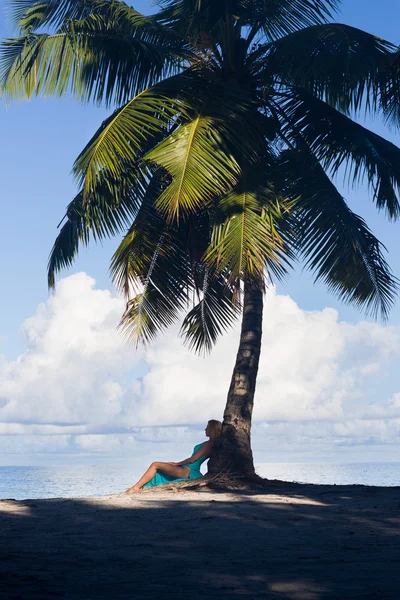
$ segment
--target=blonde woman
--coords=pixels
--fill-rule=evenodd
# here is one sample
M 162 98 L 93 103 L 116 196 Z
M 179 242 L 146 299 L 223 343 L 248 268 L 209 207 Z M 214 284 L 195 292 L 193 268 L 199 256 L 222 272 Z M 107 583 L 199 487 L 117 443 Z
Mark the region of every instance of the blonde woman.
M 153 462 L 137 483 L 123 493 L 127 494 L 136 492 L 143 488 L 147 488 L 175 481 L 194 479 L 202 477 L 200 469 L 201 464 L 211 456 L 216 441 L 221 434 L 222 424 L 216 420 L 210 420 L 205 430 L 205 435 L 211 439 L 195 446 L 191 457 L 177 463 L 171 462 Z

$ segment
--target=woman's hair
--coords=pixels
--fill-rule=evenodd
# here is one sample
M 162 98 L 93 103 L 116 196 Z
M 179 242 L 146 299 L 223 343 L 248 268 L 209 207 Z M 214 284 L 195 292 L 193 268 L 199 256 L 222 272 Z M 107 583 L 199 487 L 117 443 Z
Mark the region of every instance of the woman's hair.
M 212 441 L 216 441 L 219 437 L 221 434 L 222 428 L 222 424 L 220 421 L 216 420 L 209 420 L 208 423 L 209 430 L 210 436 L 209 436 Z

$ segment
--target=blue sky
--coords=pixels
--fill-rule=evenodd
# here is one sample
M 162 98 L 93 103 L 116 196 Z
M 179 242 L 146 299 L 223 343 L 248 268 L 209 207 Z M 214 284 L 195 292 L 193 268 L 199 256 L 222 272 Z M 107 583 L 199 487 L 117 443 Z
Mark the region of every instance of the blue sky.
M 29 318 L 36 314 L 38 305 L 47 302 L 46 264 L 52 244 L 57 234 L 56 226 L 64 215 L 65 207 L 74 195 L 76 188 L 70 173 L 73 161 L 102 120 L 110 111 L 89 105 L 84 105 L 65 99 L 39 99 L 7 105 L 0 100 L 0 173 L 2 210 L 0 244 L 0 273 L 2 278 L 0 324 L 0 352 L 7 364 L 21 356 L 27 348 L 26 328 L 22 335 L 19 328 Z M 396 43 L 400 43 L 399 19 L 400 7 L 395 0 L 345 0 L 337 20 L 366 30 Z M 281 295 L 289 295 L 298 305 L 300 311 L 322 311 L 326 306 L 338 310 L 339 320 L 355 326 L 363 322 L 365 317 L 352 308 L 342 305 L 320 285 L 313 285 L 312 276 L 299 270 L 285 283 L 278 285 L 277 292 Z M 389 250 L 388 259 L 395 273 L 400 277 L 400 247 L 399 224 L 388 223 L 382 214 L 377 213 L 365 187 L 354 190 L 343 190 L 352 208 L 361 215 Z M 74 266 L 65 276 L 83 272 L 96 280 L 96 287 L 102 290 L 111 289 L 108 273 L 109 260 L 118 241 L 114 239 L 82 251 Z M 388 369 L 384 379 L 369 380 L 369 388 L 388 400 L 396 393 L 399 386 L 396 369 Z M 0 38 L 13 35 L 6 18 L 6 1 L 0 0 Z M 385 135 L 396 143 L 400 143 L 400 134 L 386 129 L 379 121 L 367 123 L 378 133 Z M 395 329 L 400 326 L 400 303 L 398 302 L 391 315 L 388 326 Z M 151 3 L 143 0 L 132 4 L 142 12 L 151 12 Z M 118 376 L 125 381 L 132 375 L 132 371 L 126 371 Z M 90 284 L 82 287 L 88 299 Z M 139 373 L 143 365 L 138 363 L 135 368 Z M 68 328 L 68 322 L 64 321 L 63 327 Z M 388 350 L 387 361 L 392 359 Z

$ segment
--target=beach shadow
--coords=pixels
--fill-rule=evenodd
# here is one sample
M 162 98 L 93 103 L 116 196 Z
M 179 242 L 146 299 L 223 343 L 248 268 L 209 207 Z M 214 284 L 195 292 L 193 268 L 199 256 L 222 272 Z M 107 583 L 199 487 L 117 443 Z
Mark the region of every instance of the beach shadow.
M 249 493 L 190 493 L 190 500 L 182 499 L 184 492 L 170 492 L 167 499 L 145 493 L 128 500 L 115 498 L 0 501 L 0 598 L 10 600 L 42 600 L 64 598 L 69 600 L 170 599 L 230 599 L 303 600 L 398 599 L 400 546 L 400 488 L 367 488 L 363 486 L 318 486 L 275 483 L 262 496 Z

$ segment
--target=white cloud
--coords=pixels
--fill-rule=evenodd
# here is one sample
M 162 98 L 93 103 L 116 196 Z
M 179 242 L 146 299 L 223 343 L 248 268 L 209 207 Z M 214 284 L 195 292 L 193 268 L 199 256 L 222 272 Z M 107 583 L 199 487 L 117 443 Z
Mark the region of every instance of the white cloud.
M 116 327 L 123 308 L 123 301 L 112 296 L 108 290 L 94 290 L 95 281 L 82 272 L 60 281 L 57 288 L 57 294 L 49 298 L 46 303 L 39 306 L 35 315 L 25 321 L 21 329 L 28 342 L 28 349 L 15 361 L 4 361 L 0 366 L 0 397 L 5 405 L 1 408 L 0 419 L 4 422 L 46 423 L 52 424 L 109 423 L 120 411 L 120 401 L 123 395 L 123 389 L 117 379 L 138 359 L 131 349 L 122 343 Z
M 275 421 L 336 420 L 344 418 L 345 405 L 348 400 L 358 395 L 358 385 L 382 365 L 389 353 L 399 353 L 399 337 L 394 331 L 369 323 L 354 325 L 338 322 L 337 311 L 328 308 L 317 312 L 302 311 L 290 297 L 276 295 L 272 290 L 266 297 L 264 310 L 263 339 L 253 419 Z M 238 327 L 220 340 L 210 356 L 203 360 L 189 353 L 178 338 L 169 335 L 159 341 L 145 355 L 150 369 L 131 398 L 132 406 L 138 424 L 166 425 L 173 423 L 202 423 L 210 416 L 222 414 L 236 352 L 239 332 Z
M 373 440 L 382 443 L 391 443 L 397 441 L 400 433 L 400 418 L 387 420 L 383 419 L 356 419 L 334 424 L 334 429 L 338 436 L 345 438 L 350 438 L 354 441 L 365 443 Z
M 101 434 L 88 434 L 86 435 L 78 436 L 75 441 L 76 445 L 80 450 L 88 452 L 117 453 L 123 450 L 125 451 L 135 445 L 135 440 L 133 436 L 125 435 L 124 436 Z
M 186 349 L 177 335 L 177 328 L 160 337 L 152 346 L 139 352 L 124 343 L 116 328 L 125 303 L 108 291 L 96 289 L 94 280 L 83 272 L 60 280 L 55 293 L 22 325 L 21 330 L 27 341 L 27 349 L 16 361 L 0 361 L 0 439 L 0 450 L 6 452 L 41 452 L 122 455 L 127 452 L 137 453 L 145 448 L 179 443 L 190 444 L 193 440 L 193 427 L 199 432 L 208 418 L 221 418 L 237 349 L 239 326 L 223 337 L 209 357 L 201 359 Z M 390 444 L 398 434 L 398 427 L 386 421 L 400 416 L 400 395 L 397 390 L 373 392 L 391 371 L 400 347 L 400 335 L 398 329 L 365 322 L 354 324 L 339 322 L 337 312 L 329 308 L 313 312 L 303 311 L 289 296 L 279 296 L 272 289 L 267 295 L 264 308 L 263 341 L 254 414 L 254 439 L 259 453 L 274 445 L 283 448 L 306 447 L 313 442 L 323 448 L 351 440 L 367 441 L 372 438 Z
M 385 402 L 372 404 L 368 407 L 365 413 L 365 417 L 373 419 L 392 418 L 396 418 L 400 419 L 400 393 L 397 393 L 389 400 Z

